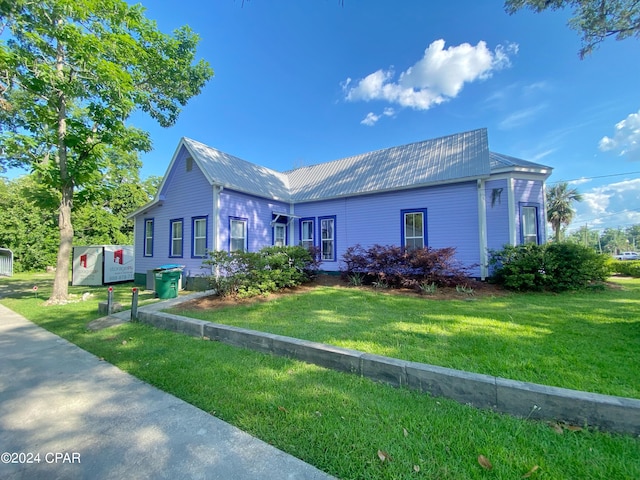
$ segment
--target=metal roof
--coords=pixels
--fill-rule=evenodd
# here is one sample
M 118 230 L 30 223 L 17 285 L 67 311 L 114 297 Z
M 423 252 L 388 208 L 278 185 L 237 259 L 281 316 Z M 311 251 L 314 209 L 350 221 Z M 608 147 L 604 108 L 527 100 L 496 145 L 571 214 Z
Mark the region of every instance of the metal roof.
M 334 198 L 469 180 L 488 177 L 492 173 L 521 169 L 549 175 L 551 168 L 542 165 L 489 151 L 487 130 L 483 128 L 401 146 L 392 147 L 315 165 L 302 167 L 283 173 L 249 162 L 188 138 L 183 138 L 182 143 L 203 172 L 211 184 L 221 185 L 227 188 L 271 199 L 292 202 L 303 202 Z
M 417 187 L 488 176 L 490 172 L 488 142 L 486 128 L 395 147 L 387 148 L 321 164 L 300 168 L 287 172 L 289 176 L 292 199 L 300 202 Z
M 252 194 L 277 200 L 290 201 L 289 180 L 287 175 L 252 163 L 213 148 L 189 138 L 183 138 L 184 144 L 211 184 L 215 184 L 246 193 Z
M 542 170 L 546 170 L 551 171 L 551 167 L 549 167 L 525 160 L 502 154 L 494 152 L 490 152 L 490 167 L 492 172 L 498 170 L 506 169 L 511 169 L 515 167 L 519 167 L 527 169 Z

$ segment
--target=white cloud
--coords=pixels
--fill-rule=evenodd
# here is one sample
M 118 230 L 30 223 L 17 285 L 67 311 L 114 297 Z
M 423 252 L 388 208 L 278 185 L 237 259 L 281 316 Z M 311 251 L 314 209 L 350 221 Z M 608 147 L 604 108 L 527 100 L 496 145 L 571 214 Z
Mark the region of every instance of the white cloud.
M 379 120 L 384 116 L 392 116 L 395 114 L 395 110 L 387 106 L 381 114 L 377 115 L 370 111 L 367 115 L 360 123 L 368 126 L 372 126 L 376 124 L 378 120 Z
M 596 189 L 595 191 L 588 193 L 583 193 L 583 204 L 586 210 L 592 215 L 596 217 L 606 213 L 609 206 L 610 200 L 610 194 L 603 191 L 599 191 Z
M 465 43 L 445 49 L 445 41 L 441 39 L 431 43 L 420 60 L 399 75 L 398 80 L 394 81 L 395 73 L 393 68 L 386 70 L 380 69 L 355 82 L 350 78 L 341 84 L 347 101 L 363 101 L 380 100 L 418 110 L 426 110 L 451 98 L 455 98 L 466 83 L 489 78 L 494 72 L 510 66 L 510 55 L 517 54 L 518 44 L 498 45 L 493 52 L 488 49 L 485 42 L 481 41 L 475 46 Z
M 372 126 L 376 124 L 380 117 L 379 115 L 375 115 L 373 112 L 369 112 L 367 115 L 360 123 L 368 126 Z
M 548 82 L 544 81 L 539 81 L 530 84 L 523 87 L 523 92 L 528 95 L 533 94 L 539 91 L 544 91 L 549 89 L 549 86 Z
M 618 151 L 620 156 L 625 156 L 628 160 L 635 161 L 640 161 L 640 109 L 637 113 L 633 113 L 627 116 L 627 118 L 619 122 L 615 126 L 615 132 L 613 137 L 604 136 L 599 143 L 600 150 L 605 151 Z
M 583 193 L 583 201 L 575 204 L 577 216 L 571 226 L 576 229 L 586 224 L 599 228 L 618 228 L 640 223 L 640 178 L 623 181 L 597 187 Z
M 569 185 L 574 186 L 580 185 L 591 182 L 592 180 L 588 178 L 582 177 L 579 179 L 572 180 L 567 182 Z
M 558 148 L 549 148 L 549 149 L 541 151 L 536 153 L 532 153 L 531 155 L 525 155 L 524 158 L 529 158 L 532 160 L 530 161 L 538 162 L 542 160 L 546 157 L 556 152 Z
M 500 129 L 506 130 L 518 127 L 523 125 L 527 123 L 539 113 L 547 107 L 546 103 L 529 108 L 520 110 L 511 114 L 501 121 L 498 125 Z

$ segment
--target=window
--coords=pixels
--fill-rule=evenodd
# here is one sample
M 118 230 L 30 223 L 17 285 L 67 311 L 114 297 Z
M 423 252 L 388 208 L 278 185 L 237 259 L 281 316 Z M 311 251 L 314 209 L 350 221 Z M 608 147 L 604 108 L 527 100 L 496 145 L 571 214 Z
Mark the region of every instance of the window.
M 335 217 L 322 217 L 318 220 L 320 221 L 321 237 L 321 259 L 324 261 L 336 261 L 335 228 Z
M 314 246 L 314 219 L 301 219 L 300 226 L 301 244 L 304 248 L 309 249 Z
M 192 257 L 206 257 L 207 241 L 207 217 L 194 217 L 192 220 L 192 234 L 193 238 L 192 251 Z
M 230 218 L 230 242 L 229 251 L 247 251 L 247 220 L 238 218 Z
M 144 223 L 145 227 L 144 234 L 144 243 L 143 254 L 145 257 L 149 257 L 153 256 L 153 245 L 154 223 L 154 219 L 145 219 Z
M 176 219 L 174 220 L 170 220 L 170 227 L 171 235 L 170 252 L 169 257 L 182 257 L 183 245 L 183 219 Z
M 274 228 L 273 233 L 274 236 L 273 241 L 274 246 L 286 246 L 286 224 L 280 224 L 276 223 L 273 228 Z
M 531 243 L 536 244 L 538 243 L 538 231 L 537 210 L 537 206 L 521 206 L 521 226 L 522 240 L 523 244 L 527 244 Z
M 402 245 L 408 249 L 417 249 L 425 247 L 427 245 L 426 238 L 426 209 L 420 210 L 402 210 Z
M 290 219 L 288 215 L 274 212 L 272 215 L 272 244 L 275 246 L 287 246 L 287 229 Z

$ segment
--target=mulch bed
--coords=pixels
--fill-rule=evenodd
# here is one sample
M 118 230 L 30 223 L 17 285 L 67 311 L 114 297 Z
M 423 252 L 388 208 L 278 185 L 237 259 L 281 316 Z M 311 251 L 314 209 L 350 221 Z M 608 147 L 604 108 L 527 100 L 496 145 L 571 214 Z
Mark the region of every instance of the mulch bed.
M 293 295 L 307 292 L 320 286 L 329 286 L 343 288 L 354 288 L 370 290 L 376 290 L 374 287 L 368 286 L 362 286 L 356 287 L 350 286 L 337 275 L 318 275 L 312 282 L 293 288 L 287 289 L 264 296 L 259 296 L 245 299 L 230 297 L 220 297 L 216 295 L 199 298 L 180 304 L 180 309 L 193 310 L 209 310 L 239 305 L 248 305 L 256 303 L 265 302 L 284 296 Z M 429 294 L 422 294 L 410 289 L 390 289 L 377 290 L 389 294 L 423 298 L 427 300 L 472 300 L 478 298 L 505 295 L 505 290 L 496 285 L 470 279 L 466 286 L 473 289 L 473 293 L 469 294 L 456 291 L 456 287 L 438 287 L 435 293 Z

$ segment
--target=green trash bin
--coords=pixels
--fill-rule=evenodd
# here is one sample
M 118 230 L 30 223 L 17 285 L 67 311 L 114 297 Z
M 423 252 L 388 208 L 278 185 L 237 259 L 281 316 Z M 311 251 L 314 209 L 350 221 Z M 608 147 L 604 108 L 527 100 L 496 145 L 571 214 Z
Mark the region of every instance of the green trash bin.
M 155 270 L 155 290 L 158 298 L 165 299 L 176 298 L 178 294 L 179 281 L 182 271 L 180 268 L 164 269 L 160 268 Z

